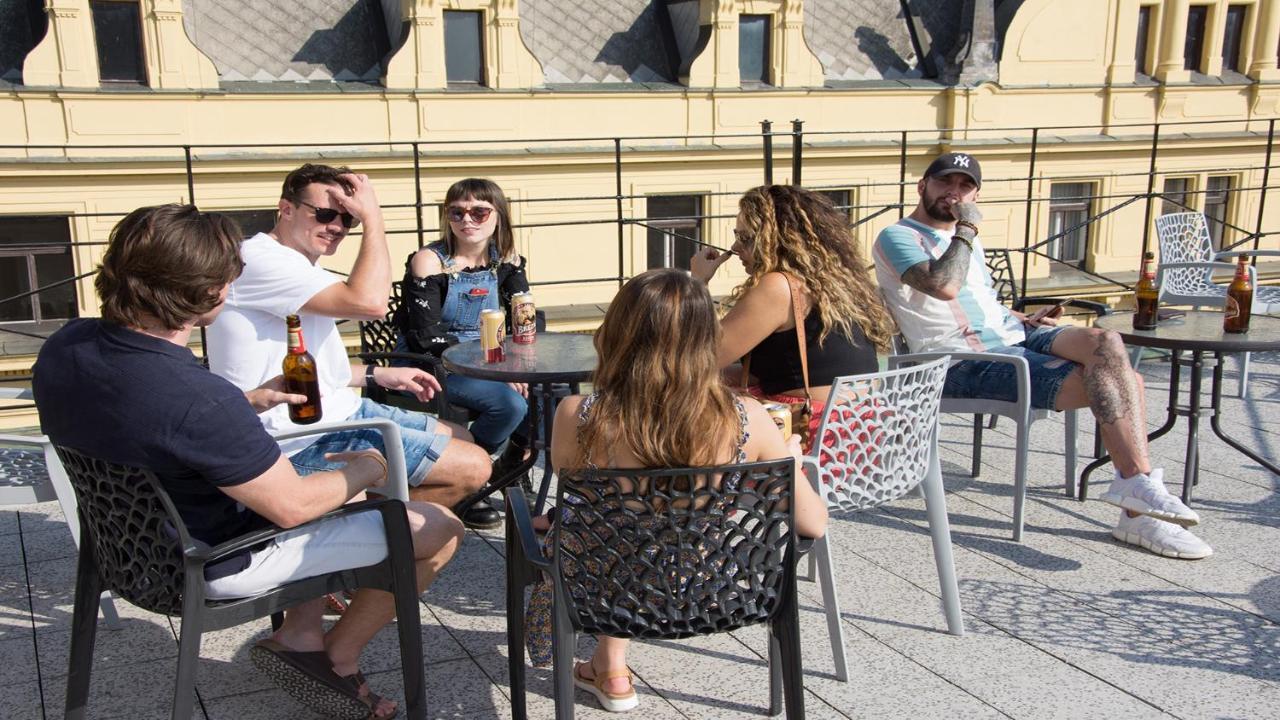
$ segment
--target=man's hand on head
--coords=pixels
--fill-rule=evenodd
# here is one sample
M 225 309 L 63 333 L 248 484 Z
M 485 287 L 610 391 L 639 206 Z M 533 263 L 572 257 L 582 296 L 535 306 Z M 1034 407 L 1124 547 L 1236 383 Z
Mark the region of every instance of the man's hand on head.
M 970 202 L 959 202 L 952 205 L 951 210 L 957 221 L 955 235 L 967 240 L 972 240 L 977 234 L 977 228 L 982 219 L 982 215 L 976 203 Z
M 286 392 L 283 375 L 277 375 L 259 386 L 244 393 L 246 398 L 256 413 L 261 413 L 283 404 L 303 404 L 308 400 L 305 395 Z
M 341 186 L 328 186 L 327 190 L 332 200 L 364 224 L 374 220 L 381 220 L 382 214 L 372 183 L 366 174 L 347 173 L 340 176 L 351 185 L 352 190 L 349 195 Z

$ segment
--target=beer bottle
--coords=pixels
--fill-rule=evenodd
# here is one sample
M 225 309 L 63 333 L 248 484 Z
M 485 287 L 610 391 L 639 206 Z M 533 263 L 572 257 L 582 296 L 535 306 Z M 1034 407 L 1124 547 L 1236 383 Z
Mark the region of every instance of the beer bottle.
M 288 405 L 289 419 L 296 424 L 310 424 L 319 421 L 322 416 L 322 409 L 317 367 L 314 358 L 306 349 L 298 315 L 289 315 L 286 319 L 288 338 L 288 350 L 282 364 L 285 389 L 288 393 L 305 395 L 307 399 L 305 403 Z
M 1137 330 L 1153 330 L 1157 328 L 1159 289 L 1155 277 L 1155 271 L 1153 266 L 1154 252 L 1147 251 L 1144 256 L 1141 268 L 1141 275 L 1135 290 L 1136 311 L 1133 317 L 1133 328 Z
M 1228 289 L 1224 314 L 1224 333 L 1244 333 L 1248 331 L 1251 314 L 1253 292 L 1248 273 L 1248 256 L 1240 255 L 1235 275 Z

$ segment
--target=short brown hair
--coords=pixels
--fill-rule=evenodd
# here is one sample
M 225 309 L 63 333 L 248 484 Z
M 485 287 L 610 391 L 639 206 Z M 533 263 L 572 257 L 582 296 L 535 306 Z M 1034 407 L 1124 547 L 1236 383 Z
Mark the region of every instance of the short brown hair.
M 239 251 L 241 231 L 232 219 L 217 213 L 203 213 L 192 205 L 167 204 L 133 210 L 114 227 L 95 281 L 95 287 L 101 302 L 101 314 L 106 321 L 128 326 L 141 327 L 148 316 L 157 319 L 169 330 L 174 330 L 217 307 L 221 288 L 239 276 L 243 266 Z
M 315 183 L 340 186 L 348 193 L 352 193 L 355 189 L 342 175 L 352 173 L 350 169 L 344 166 L 336 167 L 320 164 L 307 163 L 292 171 L 286 176 L 282 187 L 281 198 L 287 200 L 296 205 L 302 198 L 302 193 L 308 185 Z
M 448 254 L 453 254 L 456 242 L 453 236 L 452 227 L 447 218 L 448 207 L 458 201 L 470 200 L 487 202 L 493 206 L 498 218 L 491 242 L 495 245 L 499 259 L 503 261 L 514 262 L 516 258 L 513 232 L 511 226 L 509 203 L 500 187 L 493 181 L 482 178 L 467 178 L 454 183 L 447 191 L 444 202 L 440 209 L 440 225 Z

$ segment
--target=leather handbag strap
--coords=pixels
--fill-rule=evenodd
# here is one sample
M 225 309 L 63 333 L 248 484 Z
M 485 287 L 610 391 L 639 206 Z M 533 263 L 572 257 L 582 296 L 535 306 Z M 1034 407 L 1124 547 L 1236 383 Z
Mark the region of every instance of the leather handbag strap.
M 800 315 L 799 304 L 800 298 L 798 283 L 794 281 L 789 273 L 780 273 L 787 282 L 791 298 L 791 305 L 797 340 L 806 400 L 812 404 L 812 399 L 809 388 L 809 380 L 806 335 L 803 320 Z M 749 372 L 751 360 L 751 353 L 748 353 L 743 361 L 742 384 L 743 390 L 747 388 L 749 381 Z

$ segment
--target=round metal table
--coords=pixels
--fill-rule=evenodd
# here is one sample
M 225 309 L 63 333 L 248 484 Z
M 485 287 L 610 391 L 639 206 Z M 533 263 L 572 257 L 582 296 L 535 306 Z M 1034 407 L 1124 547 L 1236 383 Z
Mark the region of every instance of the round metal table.
M 495 363 L 487 362 L 479 340 L 460 343 L 447 348 L 442 355 L 443 366 L 450 372 L 474 378 L 500 382 L 529 384 L 529 438 L 531 447 L 538 449 L 538 426 L 542 425 L 545 439 L 540 445 L 545 452 L 543 481 L 539 490 L 535 512 L 541 511 L 550 485 L 549 481 L 554 471 L 550 458 L 551 435 L 555 392 L 552 384 L 568 384 L 570 392 L 576 393 L 578 384 L 589 379 L 598 362 L 592 335 L 548 332 L 538 332 L 533 343 L 525 345 L 513 343 L 509 337 L 503 341 L 505 360 Z M 502 477 L 492 478 L 480 489 L 456 506 L 455 512 L 460 513 L 497 491 L 504 490 L 528 472 L 536 462 L 538 453 L 534 451 L 525 462 Z M 539 424 L 538 397 L 543 397 L 541 419 Z
M 1143 331 L 1132 329 L 1132 312 L 1101 316 L 1095 323 L 1095 327 L 1116 331 L 1127 345 L 1163 349 L 1172 351 L 1168 414 L 1164 424 L 1147 436 L 1150 442 L 1172 430 L 1179 416 L 1188 418 L 1188 435 L 1182 492 L 1183 502 L 1190 502 L 1192 487 L 1198 482 L 1199 460 L 1199 423 L 1202 409 L 1200 400 L 1205 353 L 1211 353 L 1215 359 L 1211 385 L 1210 424 L 1213 431 L 1223 442 L 1280 476 L 1279 467 L 1224 433 L 1219 422 L 1222 390 L 1223 354 L 1280 350 L 1280 319 L 1267 316 L 1252 316 L 1249 332 L 1241 334 L 1231 334 L 1223 332 L 1223 314 L 1219 311 L 1187 311 L 1185 316 L 1161 320 L 1155 330 Z M 1191 378 L 1187 405 L 1179 405 L 1181 359 L 1182 353 L 1190 353 Z M 1079 489 L 1079 500 L 1087 497 L 1088 477 L 1092 471 L 1109 461 L 1109 455 L 1103 455 L 1083 469 Z

